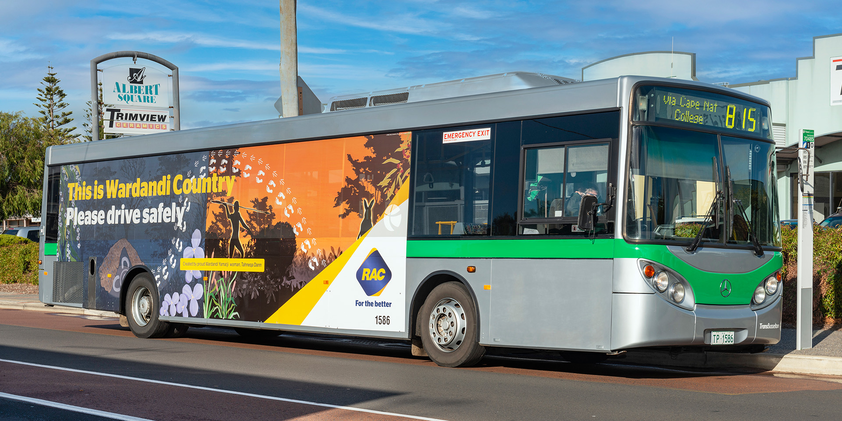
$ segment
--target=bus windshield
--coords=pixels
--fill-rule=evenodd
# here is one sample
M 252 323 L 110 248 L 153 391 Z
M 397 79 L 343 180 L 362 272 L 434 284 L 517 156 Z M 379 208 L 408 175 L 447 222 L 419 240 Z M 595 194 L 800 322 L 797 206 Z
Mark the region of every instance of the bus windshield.
M 625 236 L 633 240 L 671 241 L 690 244 L 698 235 L 703 242 L 750 246 L 754 243 L 753 236 L 761 246 L 780 246 L 780 239 L 774 173 L 774 146 L 766 142 L 667 127 L 639 126 L 634 128 L 630 159 Z

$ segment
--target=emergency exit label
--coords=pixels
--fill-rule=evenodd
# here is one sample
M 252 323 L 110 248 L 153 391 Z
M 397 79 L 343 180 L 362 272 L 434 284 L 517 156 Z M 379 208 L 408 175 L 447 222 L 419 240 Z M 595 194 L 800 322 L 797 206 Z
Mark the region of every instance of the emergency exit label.
M 490 135 L 491 127 L 485 128 L 466 130 L 447 132 L 443 132 L 443 144 L 462 142 L 484 140 L 488 140 L 492 137 Z

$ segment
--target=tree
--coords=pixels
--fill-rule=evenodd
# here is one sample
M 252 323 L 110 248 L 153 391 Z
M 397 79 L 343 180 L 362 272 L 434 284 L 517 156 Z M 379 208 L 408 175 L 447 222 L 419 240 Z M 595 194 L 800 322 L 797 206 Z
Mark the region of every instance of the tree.
M 77 127 L 62 127 L 71 123 L 73 119 L 71 118 L 72 112 L 63 110 L 69 106 L 64 100 L 66 95 L 59 85 L 60 79 L 57 78 L 52 66 L 48 66 L 47 76 L 44 77 L 42 81 L 43 88 L 38 89 L 39 94 L 37 98 L 39 102 L 34 104 L 40 109 L 39 113 L 43 116 L 38 119 L 42 127 L 42 130 L 49 136 L 55 138 L 61 143 L 65 143 L 74 140 L 75 136 L 71 134 Z
M 41 215 L 42 187 L 45 151 L 48 146 L 59 144 L 59 139 L 45 134 L 40 119 L 24 117 L 21 113 L 11 114 L 0 111 L 0 220 L 6 219 L 12 216 Z
M 103 97 L 102 83 L 98 82 L 98 97 L 99 119 L 98 123 L 99 131 L 98 139 L 100 140 L 121 137 L 120 134 L 109 133 L 107 135 L 104 130 L 104 116 L 103 109 L 114 105 L 109 104 L 104 104 Z M 92 141 L 91 129 L 93 125 L 93 110 L 91 101 L 87 101 L 86 106 L 85 115 L 86 121 L 83 125 L 84 129 L 84 134 L 80 137 L 84 141 Z
M 372 152 L 358 160 L 347 153 L 347 158 L 356 177 L 345 177 L 345 184 L 337 194 L 334 200 L 334 207 L 341 207 L 342 211 L 338 217 L 345 218 L 353 212 L 362 218 L 365 213 L 362 203 L 363 199 L 374 201 L 372 212 L 373 222 L 385 211 L 386 207 L 406 179 L 409 168 L 409 136 L 374 135 L 366 137 L 365 147 Z

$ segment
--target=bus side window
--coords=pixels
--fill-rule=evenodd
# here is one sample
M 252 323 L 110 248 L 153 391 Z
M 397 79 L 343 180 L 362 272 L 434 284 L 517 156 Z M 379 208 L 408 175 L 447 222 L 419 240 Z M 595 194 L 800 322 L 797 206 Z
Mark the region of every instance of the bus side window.
M 441 237 L 472 235 L 489 235 L 489 203 L 491 186 L 492 140 L 466 141 L 443 144 L 443 132 L 462 129 L 419 131 L 413 143 L 414 172 L 410 178 L 414 181 L 413 222 L 410 235 Z
M 522 202 L 524 219 L 521 223 L 521 234 L 544 234 L 565 235 L 572 234 L 578 217 L 580 204 L 584 196 L 595 196 L 599 202 L 604 201 L 607 195 L 608 181 L 609 143 L 595 143 L 564 146 L 533 147 L 525 150 L 523 198 Z M 602 209 L 597 209 L 599 215 Z

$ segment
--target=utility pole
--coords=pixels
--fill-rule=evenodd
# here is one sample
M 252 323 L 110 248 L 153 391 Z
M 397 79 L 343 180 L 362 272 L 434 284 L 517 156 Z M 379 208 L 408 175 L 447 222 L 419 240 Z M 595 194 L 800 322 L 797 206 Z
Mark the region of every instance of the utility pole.
M 282 109 L 282 117 L 293 117 L 299 115 L 298 71 L 297 52 L 297 40 L 296 7 L 297 0 L 279 0 L 280 6 L 280 16 L 281 20 L 280 29 L 281 56 L 280 67 L 280 74 Z

